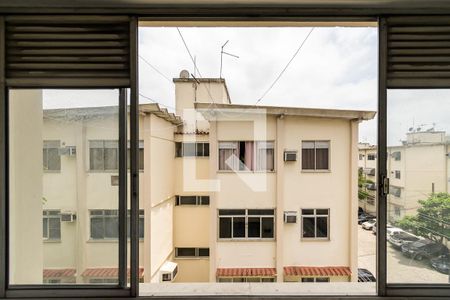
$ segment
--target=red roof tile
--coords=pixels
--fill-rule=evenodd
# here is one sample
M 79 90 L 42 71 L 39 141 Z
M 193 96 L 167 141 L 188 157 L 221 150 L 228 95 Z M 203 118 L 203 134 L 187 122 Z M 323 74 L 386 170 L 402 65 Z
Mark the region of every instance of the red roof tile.
M 312 267 L 306 266 L 288 266 L 284 268 L 284 274 L 288 276 L 350 276 L 351 272 L 349 267 L 339 266 Z
M 217 268 L 216 275 L 218 277 L 250 277 L 271 276 L 276 276 L 276 269 L 274 268 Z
M 43 272 L 43 277 L 46 278 L 54 278 L 67 277 L 71 277 L 75 275 L 76 271 L 76 269 L 72 269 L 69 268 L 65 269 L 44 269 Z
M 87 268 L 82 274 L 82 276 L 86 277 L 103 278 L 118 278 L 118 268 Z M 144 268 L 139 268 L 139 278 L 142 278 L 144 274 Z M 130 275 L 130 270 L 128 267 L 127 272 L 128 278 Z

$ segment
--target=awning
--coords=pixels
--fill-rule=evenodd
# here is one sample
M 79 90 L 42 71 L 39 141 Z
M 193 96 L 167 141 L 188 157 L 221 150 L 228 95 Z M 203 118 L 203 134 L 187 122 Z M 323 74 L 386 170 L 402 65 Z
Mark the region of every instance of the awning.
M 339 266 L 312 267 L 306 266 L 288 266 L 284 268 L 284 274 L 287 276 L 328 276 L 326 277 L 335 276 L 351 276 L 351 271 L 349 267 Z
M 82 274 L 83 277 L 104 278 L 118 278 L 119 275 L 118 268 L 87 268 Z M 144 274 L 144 268 L 140 267 L 142 268 L 139 268 L 139 278 L 143 278 Z M 127 275 L 129 278 L 130 274 L 130 270 L 128 267 L 127 271 Z
M 53 278 L 70 277 L 74 276 L 76 273 L 76 269 L 67 268 L 65 269 L 44 269 L 43 272 L 43 277 L 46 278 Z
M 276 269 L 274 268 L 217 268 L 216 275 L 218 277 L 272 277 L 276 276 Z

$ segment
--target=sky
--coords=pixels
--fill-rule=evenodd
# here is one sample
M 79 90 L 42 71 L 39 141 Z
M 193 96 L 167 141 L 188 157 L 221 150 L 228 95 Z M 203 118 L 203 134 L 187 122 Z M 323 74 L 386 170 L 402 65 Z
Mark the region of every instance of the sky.
M 223 44 L 228 41 L 224 50 L 240 57 L 223 56 L 223 65 L 222 76 L 226 80 L 232 103 L 239 104 L 254 104 L 263 96 L 291 59 L 302 43 L 302 47 L 280 78 L 260 101 L 258 105 L 266 105 L 367 110 L 377 110 L 377 28 L 332 27 L 311 29 L 307 27 L 260 28 L 198 27 L 181 27 L 180 31 L 202 75 L 196 74 L 197 77 L 218 78 L 220 71 L 220 51 Z M 146 27 L 139 30 L 139 79 L 140 93 L 174 112 L 175 100 L 174 85 L 171 78 L 178 78 L 181 70 L 185 69 L 194 74 L 194 64 L 185 47 L 176 27 Z M 388 96 L 389 125 L 388 145 L 399 144 L 410 126 L 436 123 L 435 128 L 450 131 L 450 121 L 444 116 L 450 105 L 450 91 L 446 90 L 435 91 L 389 91 Z M 95 105 L 111 105 L 117 98 L 117 93 L 113 91 L 94 91 L 73 92 L 45 91 L 46 107 L 93 105 L 92 96 L 96 98 Z M 376 119 L 360 123 L 360 141 L 376 144 Z M 436 112 L 426 99 L 436 101 L 444 109 Z M 141 97 L 141 103 L 149 102 L 147 98 Z M 304 40 L 310 31 L 309 39 Z

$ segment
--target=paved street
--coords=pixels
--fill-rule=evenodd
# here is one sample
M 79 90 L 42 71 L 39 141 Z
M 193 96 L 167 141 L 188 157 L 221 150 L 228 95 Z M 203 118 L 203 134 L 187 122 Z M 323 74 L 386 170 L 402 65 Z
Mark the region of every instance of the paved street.
M 401 254 L 401 251 L 394 249 L 388 242 L 387 246 L 388 258 L 388 282 L 395 283 L 448 283 L 448 275 L 442 274 L 432 269 L 426 261 L 416 261 L 406 257 Z M 358 258 L 359 268 L 365 268 L 372 272 L 376 276 L 376 236 L 372 234 L 372 231 L 367 231 L 363 229 L 358 224 L 358 233 L 359 243 Z

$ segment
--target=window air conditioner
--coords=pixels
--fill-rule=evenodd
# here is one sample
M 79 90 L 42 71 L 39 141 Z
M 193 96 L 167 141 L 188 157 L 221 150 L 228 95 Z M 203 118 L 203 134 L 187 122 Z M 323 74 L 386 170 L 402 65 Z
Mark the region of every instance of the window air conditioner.
M 176 276 L 178 271 L 178 267 L 177 263 L 176 263 L 168 261 L 164 263 L 160 269 L 160 282 L 173 282 Z
M 59 149 L 59 154 L 61 155 L 72 156 L 76 156 L 76 146 L 67 146 Z
M 74 212 L 62 212 L 61 215 L 61 221 L 64 222 L 74 222 L 76 219 L 76 213 Z
M 297 221 L 297 212 L 293 211 L 285 211 L 284 214 L 284 223 L 296 223 Z
M 284 161 L 296 161 L 297 159 L 297 151 L 284 151 Z

